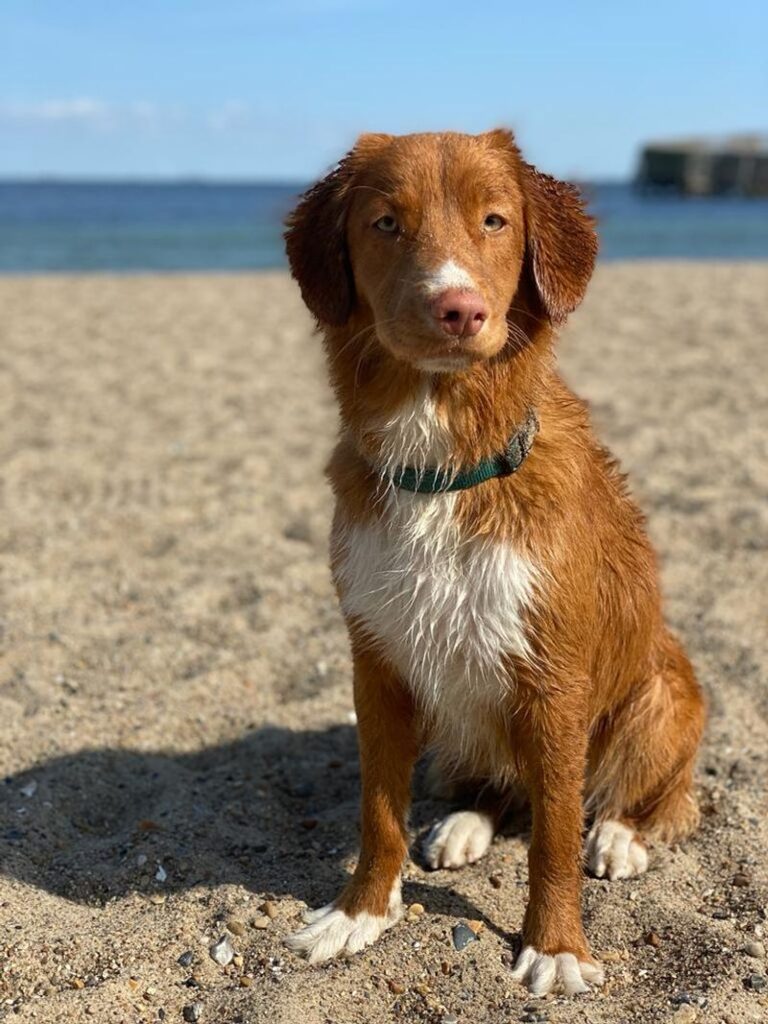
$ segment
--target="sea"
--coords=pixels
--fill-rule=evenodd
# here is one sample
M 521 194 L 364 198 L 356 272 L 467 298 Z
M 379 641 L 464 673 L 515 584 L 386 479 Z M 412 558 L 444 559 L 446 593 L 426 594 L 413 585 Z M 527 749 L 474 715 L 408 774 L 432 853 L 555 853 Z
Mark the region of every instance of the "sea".
M 286 265 L 282 239 L 282 221 L 303 188 L 296 184 L 181 182 L 138 182 L 0 181 L 0 273 L 76 272 L 223 271 L 275 269 Z M 642 195 L 629 184 L 591 183 L 582 186 L 599 227 L 602 261 L 645 259 L 726 260 L 768 260 L 768 199 L 716 198 L 686 198 L 673 195 Z

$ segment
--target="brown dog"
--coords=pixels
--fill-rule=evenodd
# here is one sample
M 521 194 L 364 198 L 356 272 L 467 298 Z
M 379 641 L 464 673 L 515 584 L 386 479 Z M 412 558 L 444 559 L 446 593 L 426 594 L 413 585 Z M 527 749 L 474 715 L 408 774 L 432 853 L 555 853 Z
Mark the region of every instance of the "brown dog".
M 580 303 L 590 278 L 597 248 L 594 229 L 575 190 L 524 163 L 509 131 L 497 130 L 484 135 L 364 136 L 331 174 L 305 194 L 289 221 L 286 244 L 292 271 L 323 334 L 343 428 L 329 471 L 336 498 L 331 565 L 351 639 L 362 776 L 362 848 L 356 872 L 334 903 L 307 916 L 307 926 L 287 941 L 314 962 L 367 945 L 398 918 L 412 768 L 422 749 L 430 748 L 447 771 L 501 794 L 499 802 L 450 815 L 432 830 L 424 851 L 432 867 L 456 868 L 483 856 L 498 824 L 506 790 L 523 783 L 533 810 L 529 901 L 515 975 L 539 995 L 558 985 L 571 994 L 603 981 L 583 932 L 580 909 L 584 812 L 593 819 L 586 855 L 594 874 L 615 879 L 640 874 L 648 866 L 644 835 L 672 841 L 690 833 L 699 818 L 691 793 L 692 767 L 704 720 L 702 698 L 686 655 L 663 623 L 655 560 L 638 511 L 612 458 L 593 438 L 585 405 L 565 386 L 553 363 L 554 328 Z

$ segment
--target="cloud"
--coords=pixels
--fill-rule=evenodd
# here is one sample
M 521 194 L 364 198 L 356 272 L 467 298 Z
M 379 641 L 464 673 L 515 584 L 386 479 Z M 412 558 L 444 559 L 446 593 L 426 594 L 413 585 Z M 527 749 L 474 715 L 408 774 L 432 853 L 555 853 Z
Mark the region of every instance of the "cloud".
M 194 112 L 179 104 L 162 104 L 141 100 L 122 103 L 113 103 L 90 97 L 54 98 L 33 102 L 0 102 L 0 124 L 10 128 L 46 130 L 74 129 L 99 133 L 120 133 L 132 135 L 152 135 L 162 131 L 196 125 L 202 129 L 210 122 L 205 111 Z M 224 124 L 231 115 L 230 105 L 222 105 L 221 112 Z
M 64 127 L 133 135 L 152 135 L 162 131 L 191 130 L 218 138 L 235 137 L 244 133 L 274 130 L 277 135 L 286 131 L 286 111 L 273 109 L 262 101 L 234 99 L 193 107 L 170 103 L 159 103 L 141 100 L 119 103 L 113 103 L 89 97 L 78 97 L 29 102 L 0 102 L 0 123 L 10 127 L 46 129 Z M 303 124 L 305 119 L 294 112 L 294 117 L 287 120 L 299 125 L 301 133 L 312 132 L 312 126 Z
M 0 121 L 28 123 L 91 123 L 102 122 L 109 117 L 110 107 L 101 101 L 86 97 L 69 99 L 53 99 L 40 102 L 16 103 L 0 103 Z
M 253 125 L 255 112 L 253 107 L 248 103 L 241 101 L 230 100 L 210 110 L 207 114 L 206 120 L 210 129 L 217 133 L 226 133 L 248 128 Z
M 256 106 L 240 100 L 229 100 L 203 109 L 192 109 L 176 104 L 162 104 L 140 100 L 117 104 L 89 97 L 58 98 L 34 102 L 0 102 L 0 124 L 22 127 L 75 126 L 98 129 L 147 132 L 188 126 L 218 134 L 231 134 L 253 125 L 261 111 Z
M 353 140 L 356 132 L 343 118 L 316 118 L 301 107 L 275 106 L 264 96 L 229 97 L 196 104 L 180 104 L 135 98 L 118 102 L 86 96 L 76 97 L 52 97 L 37 101 L 0 99 L 0 138 L 7 138 L 10 145 L 0 146 L 0 167 L 14 172 L 39 173 L 40 152 L 45 153 L 45 171 L 89 174 L 105 170 L 111 173 L 191 173 L 302 177 L 309 166 L 313 173 L 329 166 Z

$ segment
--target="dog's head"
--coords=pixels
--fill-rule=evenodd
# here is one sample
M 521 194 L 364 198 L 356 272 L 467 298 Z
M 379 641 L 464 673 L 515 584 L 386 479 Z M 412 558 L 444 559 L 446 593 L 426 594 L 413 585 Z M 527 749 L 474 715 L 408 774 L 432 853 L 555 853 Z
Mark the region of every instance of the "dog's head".
M 498 354 L 508 341 L 510 320 L 522 287 L 534 295 L 533 315 L 559 323 L 580 303 L 592 272 L 597 246 L 594 228 L 574 187 L 542 174 L 523 161 L 510 131 L 497 130 L 478 136 L 456 134 L 364 135 L 331 173 L 304 195 L 288 221 L 286 239 L 289 262 L 306 304 L 320 324 L 336 328 L 349 322 L 374 326 L 377 339 L 395 357 L 426 371 L 458 370 Z

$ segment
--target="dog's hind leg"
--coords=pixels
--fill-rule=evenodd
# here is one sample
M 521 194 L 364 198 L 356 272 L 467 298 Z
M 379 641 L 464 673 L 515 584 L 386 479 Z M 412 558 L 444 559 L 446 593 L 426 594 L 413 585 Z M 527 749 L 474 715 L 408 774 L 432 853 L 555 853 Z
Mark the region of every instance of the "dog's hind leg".
M 485 854 L 510 813 L 517 809 L 524 800 L 523 791 L 510 788 L 502 789 L 484 780 L 463 778 L 442 774 L 438 763 L 433 762 L 429 775 L 430 788 L 441 796 L 465 805 L 463 809 L 452 812 L 435 824 L 424 840 L 422 851 L 427 866 L 433 869 L 457 869 L 477 861 Z
M 597 877 L 624 878 L 643 873 L 649 863 L 644 838 L 673 842 L 690 834 L 698 825 L 699 813 L 692 792 L 693 767 L 705 717 L 704 701 L 688 659 L 676 639 L 667 633 L 662 636 L 656 670 L 644 684 L 639 685 L 616 711 L 599 722 L 591 739 L 587 785 L 587 806 L 595 821 L 587 839 L 587 865 Z

